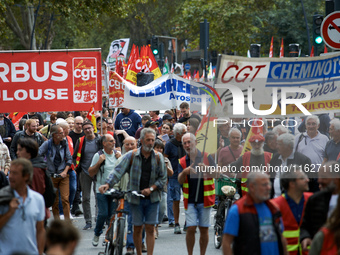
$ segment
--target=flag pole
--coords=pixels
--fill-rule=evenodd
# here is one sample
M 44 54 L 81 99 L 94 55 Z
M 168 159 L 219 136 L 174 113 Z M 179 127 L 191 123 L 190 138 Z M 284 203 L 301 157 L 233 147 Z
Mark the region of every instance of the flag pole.
M 208 111 L 207 116 L 207 124 L 206 131 L 204 136 L 204 140 L 202 154 L 201 163 L 203 163 L 204 156 L 207 139 L 208 130 L 209 126 L 210 112 L 212 111 Z M 216 85 L 219 73 L 219 69 L 221 61 L 222 55 L 220 54 L 219 53 L 217 61 L 215 78 L 213 84 L 213 88 L 215 88 L 215 84 Z M 200 170 L 199 174 L 197 186 L 195 198 L 195 207 L 197 204 L 198 198 L 200 186 L 200 181 L 202 177 L 202 173 Z

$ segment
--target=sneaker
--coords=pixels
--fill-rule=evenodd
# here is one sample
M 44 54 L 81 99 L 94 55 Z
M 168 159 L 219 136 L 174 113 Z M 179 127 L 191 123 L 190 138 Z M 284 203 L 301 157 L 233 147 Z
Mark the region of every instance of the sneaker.
M 155 239 L 158 239 L 159 234 L 158 230 L 158 226 L 156 226 L 155 229 L 154 236 L 155 234 Z
M 76 217 L 82 215 L 80 214 L 84 214 L 83 213 L 79 208 L 75 210 L 74 213 L 74 214 Z
M 164 222 L 168 221 L 168 217 L 165 215 L 163 218 L 163 222 Z
M 71 213 L 70 214 L 70 218 L 71 220 L 74 219 Z
M 181 234 L 181 232 L 180 225 L 176 225 L 174 230 L 174 234 Z
M 87 222 L 85 226 L 84 226 L 83 230 L 87 230 L 92 228 L 92 223 L 88 222 L 88 224 Z
M 133 255 L 134 253 L 134 249 L 132 248 L 127 248 L 127 253 L 126 251 L 125 255 Z
M 175 227 L 175 224 L 174 223 L 170 223 L 169 226 L 170 227 Z
M 144 243 L 142 243 L 142 253 L 146 253 L 147 251 L 147 249 Z
M 59 215 L 60 220 L 64 220 L 64 215 L 62 214 L 63 215 Z
M 183 231 L 184 232 L 186 232 L 188 227 L 185 225 L 184 224 Z
M 98 247 L 99 240 L 99 236 L 94 235 L 93 239 L 92 240 L 92 245 L 96 247 L 97 245 Z

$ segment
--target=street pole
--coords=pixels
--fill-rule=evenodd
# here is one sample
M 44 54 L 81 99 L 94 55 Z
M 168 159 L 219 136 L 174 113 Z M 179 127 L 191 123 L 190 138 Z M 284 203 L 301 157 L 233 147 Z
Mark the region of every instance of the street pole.
M 307 38 L 309 50 L 309 55 L 311 52 L 311 46 L 310 37 L 308 25 L 307 18 L 303 2 L 303 0 L 301 0 L 301 4 L 304 16 L 304 18 L 306 26 L 307 34 Z
M 165 36 L 153 35 L 156 37 L 160 38 L 171 39 L 175 40 L 175 44 L 176 44 L 175 48 L 176 52 L 175 58 L 176 64 L 178 60 L 177 59 L 178 49 L 177 38 L 175 37 L 171 37 Z

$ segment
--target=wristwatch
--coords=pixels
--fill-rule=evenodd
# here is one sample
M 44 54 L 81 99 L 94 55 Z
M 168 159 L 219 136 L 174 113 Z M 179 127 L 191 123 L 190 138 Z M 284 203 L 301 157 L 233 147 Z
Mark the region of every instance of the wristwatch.
M 150 190 L 152 193 L 154 190 L 154 189 L 151 185 Z

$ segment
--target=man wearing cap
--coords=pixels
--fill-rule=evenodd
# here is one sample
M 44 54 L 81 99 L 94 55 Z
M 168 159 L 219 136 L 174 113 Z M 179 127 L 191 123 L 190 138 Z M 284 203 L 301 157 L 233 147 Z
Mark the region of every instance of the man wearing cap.
M 247 181 L 247 175 L 253 170 L 264 170 L 259 168 L 264 166 L 268 166 L 272 156 L 272 153 L 266 152 L 263 149 L 265 139 L 261 134 L 257 134 L 250 137 L 249 141 L 252 147 L 251 151 L 245 152 L 242 156 L 238 158 L 238 160 L 230 164 L 232 167 L 236 167 L 237 171 L 241 174 L 242 178 L 242 182 Z M 241 186 L 243 196 L 248 192 L 248 188 L 244 182 Z
M 165 123 L 167 123 L 172 124 L 173 118 L 170 114 L 164 114 L 162 120 L 163 125 Z

